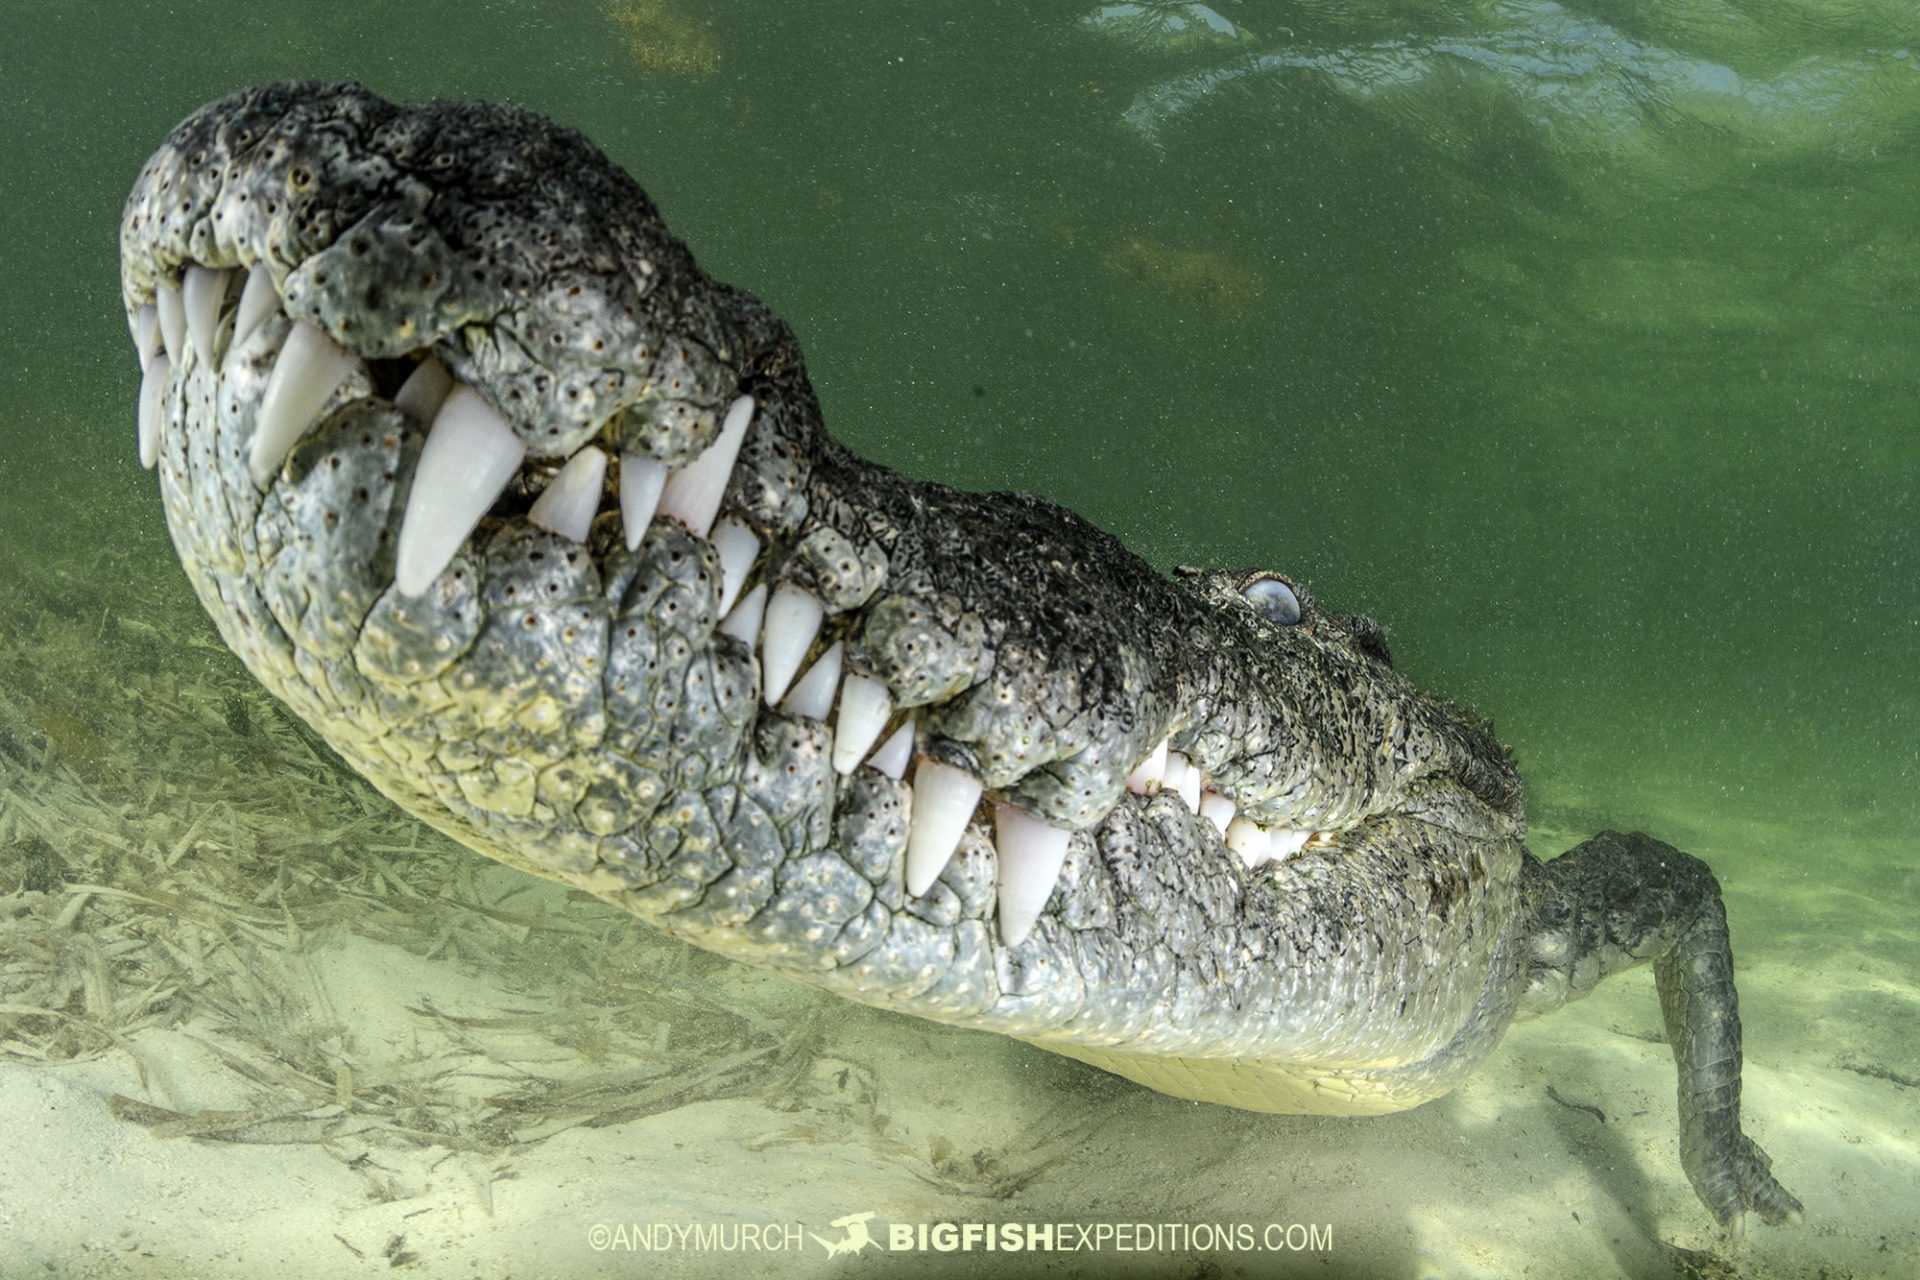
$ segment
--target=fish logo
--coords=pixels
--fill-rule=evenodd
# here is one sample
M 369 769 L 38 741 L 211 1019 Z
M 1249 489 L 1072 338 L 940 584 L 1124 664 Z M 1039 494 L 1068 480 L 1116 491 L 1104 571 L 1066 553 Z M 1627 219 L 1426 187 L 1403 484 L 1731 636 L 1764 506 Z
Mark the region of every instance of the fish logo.
M 867 1222 L 876 1216 L 876 1210 L 844 1216 L 831 1222 L 830 1226 L 844 1229 L 845 1236 L 837 1241 L 831 1241 L 815 1233 L 807 1233 L 825 1248 L 829 1258 L 843 1254 L 859 1254 L 866 1246 L 880 1243 L 868 1231 Z

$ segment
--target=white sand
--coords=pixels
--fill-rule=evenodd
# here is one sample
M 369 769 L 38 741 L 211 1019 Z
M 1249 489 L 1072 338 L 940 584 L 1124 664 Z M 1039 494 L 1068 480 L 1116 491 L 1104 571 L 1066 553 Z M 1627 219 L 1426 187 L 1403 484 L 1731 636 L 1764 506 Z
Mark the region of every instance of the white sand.
M 1589 1001 L 1514 1031 L 1490 1063 L 1457 1094 L 1408 1114 L 1368 1120 L 1259 1116 L 1157 1096 L 1018 1043 L 862 1009 L 743 968 L 696 963 L 694 995 L 810 1038 L 795 1079 L 769 1063 L 764 1093 L 691 1104 L 603 1128 L 571 1127 L 517 1146 L 468 1151 L 399 1142 L 338 1107 L 306 1107 L 307 1140 L 243 1142 L 166 1135 L 108 1111 L 113 1093 L 182 1112 L 253 1107 L 272 1092 L 234 1070 L 192 1026 L 136 1033 L 146 1081 L 124 1051 L 54 1067 L 0 1064 L 0 1277 L 363 1276 L 399 1268 L 436 1276 L 826 1275 L 858 1266 L 986 1275 L 1054 1269 L 1148 1275 L 1194 1268 L 1191 1250 L 1016 1257 L 986 1252 L 832 1258 L 811 1234 L 789 1249 L 787 1230 L 843 1238 L 831 1221 L 865 1211 L 883 1241 L 888 1223 L 987 1222 L 1297 1224 L 1330 1230 L 1331 1248 L 1274 1256 L 1212 1250 L 1213 1274 L 1436 1276 L 1673 1275 L 1670 1246 L 1718 1253 L 1746 1276 L 1914 1275 L 1920 1248 L 1912 1211 L 1920 1181 L 1920 1090 L 1847 1067 L 1917 1074 L 1912 886 L 1873 890 L 1893 851 L 1853 848 L 1844 890 L 1798 875 L 1789 859 L 1726 861 L 1747 1035 L 1746 1107 L 1750 1127 L 1809 1210 L 1801 1229 L 1754 1226 L 1736 1254 L 1693 1196 L 1677 1164 L 1672 1068 L 1647 972 L 1611 982 Z M 363 1089 L 456 1063 L 474 1104 L 531 1073 L 564 1082 L 610 1069 L 528 1031 L 452 1031 L 446 1017 L 524 1019 L 597 975 L 503 970 L 420 957 L 341 928 L 304 946 L 312 1008 L 287 1015 L 340 1025 Z M 761 1225 L 779 1250 L 596 1249 L 595 1226 Z M 583 910 L 546 886 L 512 899 L 515 910 Z M 1568 1101 L 1600 1106 L 1606 1123 L 1548 1098 L 1549 1083 Z M 513 872 L 490 868 L 484 884 L 503 893 L 518 884 Z

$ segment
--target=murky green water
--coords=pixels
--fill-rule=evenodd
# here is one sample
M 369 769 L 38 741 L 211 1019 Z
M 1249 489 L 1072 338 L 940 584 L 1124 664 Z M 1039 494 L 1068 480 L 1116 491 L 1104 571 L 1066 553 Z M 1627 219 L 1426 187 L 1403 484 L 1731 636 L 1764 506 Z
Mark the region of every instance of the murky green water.
M 1920 850 L 1920 380 L 1920 228 L 1920 15 L 1900 4 L 1490 3 L 1470 6 L 1220 3 L 1209 37 L 1182 40 L 1135 4 L 703 4 L 668 9 L 577 5 L 172 5 L 95 16 L 56 3 L 16 3 L 0 68 L 0 269 L 5 281 L 0 523 L 23 545 L 56 545 L 67 514 L 174 573 L 151 478 L 134 464 L 135 363 L 119 306 L 115 234 L 121 199 L 145 155 L 191 108 L 241 85 L 286 76 L 359 79 L 387 97 L 510 97 L 582 129 L 641 180 L 711 273 L 757 291 L 799 332 L 831 429 L 859 450 L 910 473 L 973 488 L 1029 488 L 1073 506 L 1161 565 L 1262 563 L 1304 579 L 1333 607 L 1374 612 L 1415 681 L 1490 711 L 1525 767 L 1536 824 L 1571 836 L 1604 824 L 1644 826 L 1710 856 L 1735 902 L 1736 948 L 1784 968 L 1774 991 L 1843 989 L 1851 915 L 1783 902 L 1797 884 L 1857 895 L 1888 913 L 1870 986 L 1883 998 L 1838 1034 L 1913 1018 L 1920 984 L 1911 860 Z M 1801 1012 L 1762 1008 L 1748 988 L 1749 1056 L 1832 1064 Z M 1910 1081 L 1884 1090 L 1911 1174 L 1919 1061 L 1910 1039 L 1890 1039 L 1864 1056 Z M 1790 1136 L 1760 1128 L 1783 1169 L 1797 1159 Z M 1824 1188 L 1789 1178 L 1812 1206 Z

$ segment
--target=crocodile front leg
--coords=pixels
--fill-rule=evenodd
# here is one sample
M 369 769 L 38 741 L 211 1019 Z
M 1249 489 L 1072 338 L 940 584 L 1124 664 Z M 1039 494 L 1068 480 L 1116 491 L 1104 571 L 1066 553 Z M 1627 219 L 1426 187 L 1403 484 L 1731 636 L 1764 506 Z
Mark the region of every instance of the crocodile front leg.
M 1531 938 L 1527 983 L 1515 1018 L 1532 1018 L 1587 995 L 1605 976 L 1652 961 L 1668 1039 L 1677 1062 L 1682 1165 L 1701 1200 L 1738 1236 L 1750 1209 L 1772 1224 L 1800 1221 L 1803 1206 L 1770 1175 L 1770 1157 L 1740 1129 L 1741 1028 L 1728 932 L 1719 883 L 1704 862 L 1644 834 L 1606 831 L 1545 864 L 1528 854 L 1522 869 L 1522 892 Z

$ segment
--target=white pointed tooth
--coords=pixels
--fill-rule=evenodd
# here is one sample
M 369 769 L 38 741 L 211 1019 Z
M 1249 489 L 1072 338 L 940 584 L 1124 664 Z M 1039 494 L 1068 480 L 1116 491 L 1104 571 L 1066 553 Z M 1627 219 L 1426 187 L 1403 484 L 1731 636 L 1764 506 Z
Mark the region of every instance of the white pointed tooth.
M 394 395 L 392 403 L 396 410 L 422 424 L 430 424 L 450 393 L 455 380 L 435 356 L 430 354 L 417 364 Z
M 528 512 L 528 519 L 531 523 L 577 542 L 584 542 L 601 498 L 608 459 L 606 454 L 595 446 L 587 445 L 574 454 L 547 485 Z
M 920 897 L 932 886 L 955 852 L 982 793 L 982 783 L 966 771 L 923 757 L 916 768 L 906 859 L 906 887 L 911 896 Z
M 914 723 L 910 719 L 900 725 L 866 762 L 873 768 L 896 781 L 900 780 L 910 759 L 915 739 Z
M 795 684 L 784 700 L 781 709 L 785 714 L 825 721 L 831 712 L 842 669 L 843 643 L 835 641 Z
M 1161 789 L 1176 791 L 1195 814 L 1199 812 L 1202 780 L 1198 769 L 1181 753 L 1169 752 L 1167 768 Z
M 1126 787 L 1129 792 L 1142 795 L 1152 794 L 1160 788 L 1168 764 L 1168 741 L 1163 739 L 1154 750 L 1133 772 L 1127 780 Z
M 729 407 L 719 435 L 697 459 L 669 475 L 659 499 L 658 514 L 678 518 L 697 536 L 705 537 L 713 524 L 754 409 L 752 396 L 743 395 L 736 398 Z
M 766 705 L 775 707 L 788 687 L 818 632 L 823 616 L 823 609 L 819 600 L 802 588 L 790 583 L 783 583 L 773 593 L 767 605 L 766 619 L 761 641 L 761 659 L 763 692 Z
M 1160 786 L 1160 791 L 1179 793 L 1188 769 L 1186 758 L 1180 753 L 1170 751 L 1166 760 Z
M 133 333 L 138 357 L 143 373 L 150 364 L 153 357 L 161 348 L 161 337 L 158 325 L 157 307 L 148 302 L 137 309 L 133 321 Z
M 711 540 L 717 554 L 721 571 L 720 595 L 718 609 L 723 616 L 731 609 L 759 552 L 760 540 L 740 521 L 729 518 L 720 522 L 712 531 Z
M 1012 805 L 997 802 L 994 806 L 998 863 L 999 932 L 1005 945 L 1016 946 L 1029 936 L 1057 881 L 1067 853 L 1071 833 L 1031 815 Z
M 218 329 L 219 315 L 230 281 L 230 272 L 195 264 L 187 269 L 182 285 L 182 299 L 187 336 L 203 364 L 211 366 L 215 360 L 215 339 Z
M 832 759 L 833 766 L 840 775 L 847 775 L 857 766 L 884 727 L 893 710 L 891 700 L 885 683 L 870 676 L 850 673 L 842 684 Z
M 638 548 L 655 514 L 668 473 L 664 465 L 644 455 L 623 451 L 620 456 L 620 501 L 627 548 L 630 552 Z
M 161 426 L 165 410 L 164 403 L 166 384 L 170 374 L 170 361 L 164 353 L 156 353 L 145 369 L 139 394 L 138 407 L 138 452 L 142 468 L 153 468 L 159 455 Z
M 1232 800 L 1216 792 L 1208 790 L 1203 792 L 1200 798 L 1198 811 L 1200 816 L 1213 823 L 1223 836 L 1234 818 L 1236 811 L 1236 806 Z
M 182 363 L 184 359 L 185 333 L 185 319 L 184 304 L 178 291 L 172 287 L 162 283 L 156 285 L 156 303 L 163 344 L 171 363 Z
M 457 384 L 434 421 L 424 442 L 409 495 L 396 550 L 396 585 L 404 596 L 417 597 L 437 578 L 512 477 L 524 455 L 524 446 L 503 417 L 470 386 Z
M 357 358 L 313 325 L 300 320 L 292 326 L 261 397 L 249 459 L 249 470 L 255 482 L 264 485 L 284 461 L 294 444 L 313 424 L 326 401 L 355 368 Z
M 768 593 L 767 586 L 763 582 L 747 592 L 721 622 L 717 629 L 718 633 L 732 636 L 751 648 L 760 634 Z
M 1298 830 L 1281 827 L 1269 828 L 1270 850 L 1270 858 L 1279 862 L 1295 855 L 1304 847 L 1314 833 L 1304 830 Z
M 234 328 L 228 347 L 229 356 L 244 343 L 267 317 L 279 309 L 280 299 L 274 286 L 270 270 L 264 262 L 255 265 L 248 274 L 236 311 Z
M 1253 869 L 1271 857 L 1271 840 L 1266 830 L 1245 816 L 1233 818 L 1225 833 L 1225 842 L 1228 849 L 1242 858 L 1248 869 Z

